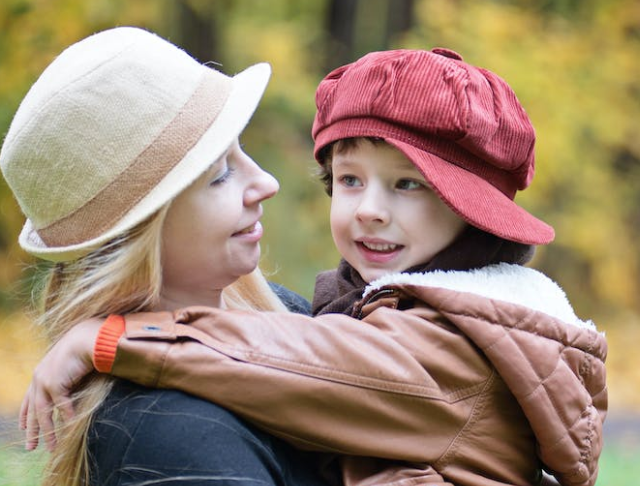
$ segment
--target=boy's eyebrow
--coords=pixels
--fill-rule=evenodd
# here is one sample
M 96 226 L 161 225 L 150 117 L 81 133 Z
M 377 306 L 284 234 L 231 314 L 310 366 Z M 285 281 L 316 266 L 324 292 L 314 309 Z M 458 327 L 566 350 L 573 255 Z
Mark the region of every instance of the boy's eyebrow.
M 404 169 L 408 170 L 410 169 L 414 170 L 418 170 L 414 163 L 407 159 L 405 159 L 398 161 L 398 164 L 397 164 L 400 169 Z
M 332 162 L 333 166 L 337 165 L 344 166 L 354 165 L 356 164 L 352 159 L 348 157 L 348 155 L 341 154 L 339 157 L 333 157 Z
M 334 157 L 332 161 L 332 165 L 348 166 L 360 165 L 360 162 L 357 162 L 351 159 L 348 152 L 339 154 L 339 157 Z M 404 158 L 395 161 L 394 165 L 396 169 L 404 171 L 416 171 L 420 172 L 414 163 L 405 156 Z

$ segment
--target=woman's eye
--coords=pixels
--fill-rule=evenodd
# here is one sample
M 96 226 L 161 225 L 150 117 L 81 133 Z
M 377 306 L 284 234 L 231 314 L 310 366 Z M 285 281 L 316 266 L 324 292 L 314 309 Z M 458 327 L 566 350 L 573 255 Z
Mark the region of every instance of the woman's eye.
M 222 184 L 228 180 L 233 173 L 235 169 L 231 167 L 227 166 L 225 169 L 218 174 L 216 176 L 211 182 L 210 185 L 212 186 L 216 186 Z
M 424 187 L 423 183 L 417 180 L 411 179 L 402 179 L 397 182 L 396 187 L 401 190 L 415 190 L 420 189 Z

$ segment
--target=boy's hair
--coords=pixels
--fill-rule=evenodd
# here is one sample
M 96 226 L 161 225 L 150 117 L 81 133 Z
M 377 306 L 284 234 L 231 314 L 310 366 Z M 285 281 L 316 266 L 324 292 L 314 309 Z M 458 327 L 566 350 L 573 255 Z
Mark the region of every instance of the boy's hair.
M 318 171 L 319 178 L 324 187 L 326 193 L 332 197 L 332 182 L 333 176 L 332 167 L 332 163 L 334 155 L 342 153 L 346 153 L 355 148 L 363 141 L 367 141 L 375 145 L 387 144 L 381 137 L 353 137 L 338 140 L 324 147 L 317 156 L 320 163 L 320 167 Z

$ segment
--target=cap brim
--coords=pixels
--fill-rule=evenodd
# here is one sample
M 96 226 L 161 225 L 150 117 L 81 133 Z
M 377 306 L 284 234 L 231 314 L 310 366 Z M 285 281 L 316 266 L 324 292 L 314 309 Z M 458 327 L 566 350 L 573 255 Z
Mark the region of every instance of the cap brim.
M 19 243 L 24 250 L 40 258 L 52 261 L 66 261 L 78 258 L 140 223 L 170 201 L 192 183 L 212 165 L 241 133 L 253 115 L 264 93 L 271 74 L 271 69 L 268 63 L 259 63 L 248 68 L 233 77 L 231 93 L 215 120 L 199 140 L 170 172 L 113 227 L 98 237 L 88 241 L 64 247 L 49 247 L 41 240 L 31 222 L 27 219 L 19 238 Z
M 436 193 L 452 210 L 470 224 L 480 229 L 505 239 L 524 244 L 538 245 L 550 243 L 555 238 L 555 232 L 551 226 L 530 214 L 498 189 L 480 177 L 456 165 L 411 145 L 397 140 L 385 138 L 386 142 L 394 146 L 415 164 Z

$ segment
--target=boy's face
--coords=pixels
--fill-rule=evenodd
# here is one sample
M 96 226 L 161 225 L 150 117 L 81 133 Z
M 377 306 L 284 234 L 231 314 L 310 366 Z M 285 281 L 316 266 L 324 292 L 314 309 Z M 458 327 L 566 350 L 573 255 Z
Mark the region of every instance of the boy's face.
M 332 161 L 333 177 L 332 181 L 331 228 L 334 240 L 339 252 L 359 273 L 365 281 L 370 282 L 388 273 L 403 271 L 416 265 L 426 263 L 456 239 L 466 225 L 431 189 L 415 166 L 399 151 L 386 143 L 375 144 L 363 139 L 354 147 L 334 154 Z

